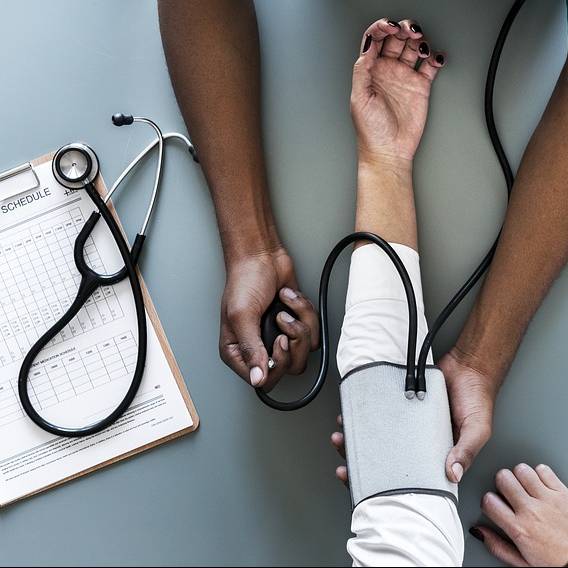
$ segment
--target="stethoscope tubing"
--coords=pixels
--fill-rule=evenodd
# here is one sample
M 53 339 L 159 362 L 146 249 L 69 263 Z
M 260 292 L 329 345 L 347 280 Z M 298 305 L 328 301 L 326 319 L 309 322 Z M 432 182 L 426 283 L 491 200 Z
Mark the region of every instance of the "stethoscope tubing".
M 42 429 L 54 435 L 65 437 L 82 437 L 96 434 L 113 424 L 125 413 L 136 396 L 143 377 L 147 352 L 147 329 L 143 294 L 136 267 L 137 260 L 144 242 L 144 236 L 138 233 L 131 251 L 115 218 L 98 193 L 94 185 L 90 183 L 84 187 L 98 210 L 91 214 L 77 238 L 74 249 L 75 260 L 81 276 L 81 282 L 75 299 L 64 315 L 34 344 L 25 357 L 20 370 L 18 381 L 18 392 L 23 409 L 33 422 Z M 87 426 L 74 428 L 59 426 L 48 421 L 37 412 L 30 399 L 28 389 L 29 376 L 33 363 L 39 354 L 53 338 L 58 333 L 75 317 L 93 292 L 100 286 L 115 284 L 126 277 L 130 280 L 136 312 L 138 335 L 138 351 L 135 369 L 129 388 L 123 398 L 113 411 L 101 420 Z M 83 246 L 100 218 L 105 221 L 115 241 L 124 264 L 123 269 L 112 275 L 99 275 L 88 266 L 84 259 Z
M 104 199 L 105 203 L 109 201 L 114 193 L 135 167 L 139 165 L 150 152 L 160 144 L 160 137 L 157 137 L 142 150 L 132 160 L 119 176 L 110 189 Z M 162 137 L 165 142 L 169 140 L 177 140 L 186 146 L 190 154 L 195 162 L 198 163 L 197 155 L 193 145 L 188 137 L 180 133 L 174 132 L 163 133 Z

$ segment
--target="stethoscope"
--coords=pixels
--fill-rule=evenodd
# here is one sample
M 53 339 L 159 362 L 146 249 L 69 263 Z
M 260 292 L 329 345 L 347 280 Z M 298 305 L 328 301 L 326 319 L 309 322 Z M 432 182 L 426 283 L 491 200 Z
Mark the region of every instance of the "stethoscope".
M 23 409 L 33 422 L 41 428 L 55 435 L 69 437 L 87 436 L 100 432 L 118 420 L 129 407 L 136 395 L 143 377 L 147 353 L 147 335 L 146 318 L 143 294 L 136 267 L 144 244 L 149 223 L 153 214 L 160 186 L 164 152 L 164 142 L 169 139 L 177 139 L 186 146 L 196 162 L 195 150 L 189 139 L 180 133 L 163 134 L 158 126 L 148 118 L 117 114 L 112 117 L 113 124 L 117 126 L 129 125 L 135 122 L 149 124 L 157 134 L 157 138 L 139 153 L 119 176 L 109 192 L 102 198 L 94 185 L 99 173 L 99 161 L 93 149 L 83 143 L 74 143 L 64 146 L 57 151 L 52 162 L 53 174 L 58 183 L 70 190 L 85 190 L 97 208 L 89 217 L 77 236 L 74 245 L 74 261 L 81 278 L 76 297 L 64 315 L 36 341 L 25 357 L 19 372 L 18 386 L 19 396 Z M 97 288 L 116 284 L 126 278 L 130 281 L 136 313 L 138 336 L 138 351 L 135 369 L 129 388 L 120 403 L 104 418 L 84 427 L 74 428 L 59 426 L 48 421 L 35 410 L 28 393 L 28 380 L 33 363 L 39 354 L 47 345 L 77 314 Z M 153 188 L 144 220 L 131 248 L 110 209 L 109 200 L 128 174 L 158 145 L 158 155 Z M 117 246 L 124 265 L 120 270 L 113 274 L 99 274 L 87 265 L 84 255 L 84 245 L 102 216 Z
M 343 250 L 356 241 L 369 241 L 380 247 L 384 251 L 395 266 L 405 291 L 409 313 L 409 321 L 404 394 L 408 400 L 415 398 L 422 400 L 426 397 L 426 371 L 428 354 L 435 338 L 444 323 L 481 278 L 491 264 L 499 239 L 499 234 L 488 252 L 472 274 L 443 309 L 433 323 L 420 348 L 417 365 L 416 361 L 417 333 L 417 309 L 415 295 L 411 280 L 400 258 L 392 247 L 378 235 L 366 232 L 357 232 L 347 236 L 334 246 L 326 261 L 321 275 L 319 291 L 319 312 L 321 339 L 320 361 L 317 378 L 307 393 L 299 399 L 287 402 L 279 401 L 269 396 L 262 388 L 256 389 L 257 394 L 263 403 L 277 410 L 286 411 L 296 410 L 306 406 L 316 398 L 325 383 L 329 362 L 330 343 L 328 325 L 328 308 L 327 303 L 329 282 L 334 264 Z M 508 198 L 512 189 L 514 177 L 496 129 L 493 110 L 493 94 L 497 69 L 504 44 L 513 22 L 525 0 L 516 0 L 505 18 L 493 50 L 488 70 L 485 88 L 484 108 L 487 127 L 492 144 L 505 178 Z M 277 363 L 271 358 L 271 350 L 275 339 L 281 333 L 276 322 L 276 315 L 281 311 L 288 311 L 293 317 L 297 317 L 290 309 L 276 298 L 261 319 L 261 335 L 269 356 L 269 368 L 273 368 Z

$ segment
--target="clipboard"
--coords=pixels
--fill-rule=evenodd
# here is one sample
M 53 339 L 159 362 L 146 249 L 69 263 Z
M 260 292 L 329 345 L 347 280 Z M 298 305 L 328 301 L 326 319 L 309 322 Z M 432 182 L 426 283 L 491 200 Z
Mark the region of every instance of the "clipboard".
M 137 267 L 138 275 L 142 289 L 146 311 L 166 360 L 192 421 L 192 425 L 146 444 L 63 478 L 8 502 L 0 504 L 1 507 L 43 492 L 118 462 L 195 431 L 199 426 L 200 419 L 162 325 L 146 285 Z M 40 187 L 40 180 L 34 168 L 51 161 L 56 153 L 52 152 L 0 174 L 0 203 L 8 199 Z M 104 197 L 108 191 L 101 173 L 96 178 L 94 185 L 100 195 Z M 126 235 L 118 217 L 115 207 L 109 199 L 108 206 L 126 239 Z

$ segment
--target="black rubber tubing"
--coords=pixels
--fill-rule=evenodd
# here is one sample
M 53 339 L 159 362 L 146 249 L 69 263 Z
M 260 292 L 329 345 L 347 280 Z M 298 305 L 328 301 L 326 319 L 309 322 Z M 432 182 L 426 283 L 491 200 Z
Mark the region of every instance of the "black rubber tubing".
M 276 400 L 271 397 L 261 388 L 256 389 L 256 393 L 263 402 L 272 408 L 283 411 L 297 410 L 309 404 L 318 395 L 326 380 L 329 358 L 328 301 L 328 291 L 331 273 L 334 265 L 341 252 L 348 246 L 358 241 L 369 241 L 380 247 L 388 256 L 393 263 L 400 277 L 405 290 L 409 313 L 409 324 L 407 350 L 407 372 L 405 390 L 412 390 L 414 382 L 414 368 L 416 352 L 417 330 L 417 310 L 415 294 L 410 277 L 402 261 L 390 244 L 378 235 L 368 232 L 357 232 L 344 237 L 333 249 L 326 260 L 321 276 L 319 294 L 320 331 L 321 335 L 320 366 L 317 378 L 308 392 L 302 397 L 294 401 L 286 402 Z
M 52 434 L 64 437 L 82 437 L 95 434 L 105 429 L 119 419 L 129 407 L 136 395 L 143 377 L 147 352 L 147 337 L 146 316 L 142 291 L 136 268 L 136 264 L 145 239 L 144 235 L 137 235 L 131 252 L 122 232 L 113 216 L 93 185 L 89 183 L 85 189 L 99 211 L 93 212 L 80 232 L 75 242 L 74 253 L 76 266 L 82 277 L 75 300 L 59 321 L 42 335 L 26 355 L 19 372 L 18 385 L 19 396 L 24 411 L 37 426 Z M 79 311 L 89 297 L 99 286 L 115 284 L 126 277 L 130 280 L 136 310 L 138 334 L 138 352 L 135 370 L 129 387 L 123 399 L 113 411 L 104 418 L 90 425 L 78 428 L 71 428 L 58 426 L 44 419 L 35 409 L 30 399 L 28 391 L 29 374 L 36 358 L 53 337 L 63 329 Z M 119 250 L 125 267 L 113 275 L 100 275 L 93 271 L 85 262 L 83 248 L 86 241 L 101 216 L 108 226 Z

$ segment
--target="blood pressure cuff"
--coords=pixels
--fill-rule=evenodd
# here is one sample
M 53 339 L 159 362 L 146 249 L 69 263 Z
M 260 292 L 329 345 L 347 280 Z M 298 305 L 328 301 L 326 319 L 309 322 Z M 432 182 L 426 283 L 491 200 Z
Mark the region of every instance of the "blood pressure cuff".
M 353 508 L 367 498 L 382 495 L 417 493 L 436 494 L 449 497 L 457 503 L 457 485 L 450 482 L 445 475 L 445 461 L 453 443 L 449 406 L 444 377 L 437 367 L 426 368 L 427 392 L 423 401 L 415 397 L 409 400 L 405 396 L 406 367 L 387 363 L 371 363 L 355 369 L 347 374 L 340 382 L 340 392 L 349 479 Z

